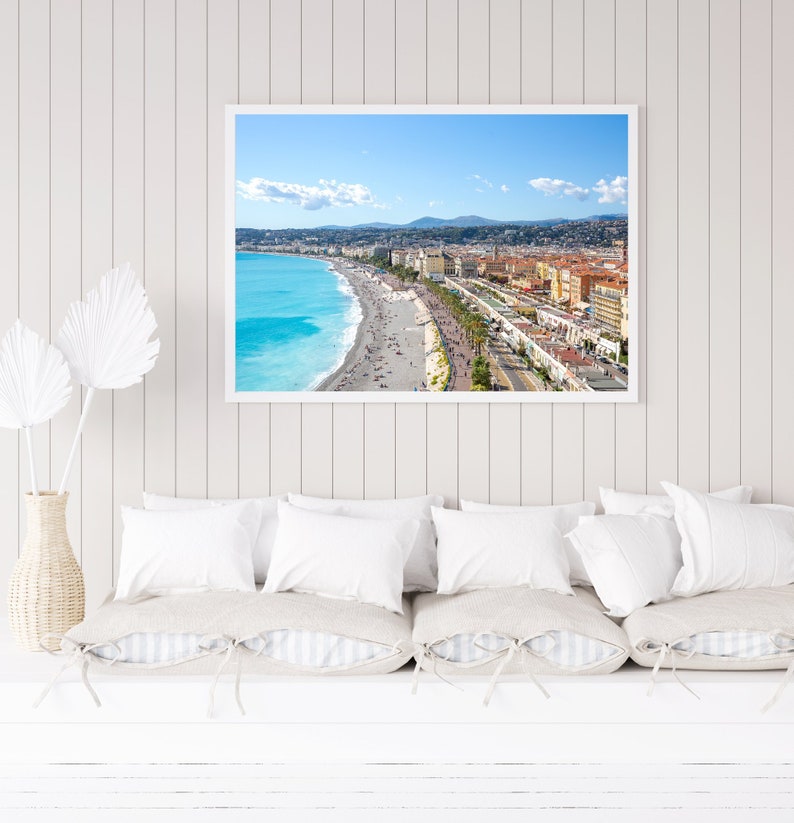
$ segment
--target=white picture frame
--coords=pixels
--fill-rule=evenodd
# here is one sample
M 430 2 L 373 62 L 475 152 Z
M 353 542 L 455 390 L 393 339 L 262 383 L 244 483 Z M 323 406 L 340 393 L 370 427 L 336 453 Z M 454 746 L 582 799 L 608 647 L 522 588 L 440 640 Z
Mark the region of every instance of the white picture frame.
M 225 229 L 225 393 L 227 402 L 583 402 L 628 403 L 639 401 L 639 361 L 635 354 L 638 336 L 638 142 L 637 142 L 638 109 L 636 105 L 513 105 L 476 106 L 476 105 L 447 105 L 447 106 L 366 105 L 368 106 L 313 105 L 226 105 Z M 592 322 L 586 322 L 588 309 L 581 309 L 581 329 L 577 323 L 577 315 L 559 310 L 562 318 L 547 310 L 557 308 L 552 297 L 539 301 L 540 312 L 535 312 L 535 318 L 543 318 L 545 330 L 533 335 L 530 329 L 537 324 L 516 320 L 516 327 L 495 308 L 489 329 L 489 340 L 492 339 L 491 330 L 498 330 L 493 338 L 500 345 L 513 345 L 517 339 L 520 354 L 524 333 L 528 346 L 524 346 L 537 356 L 533 359 L 539 370 L 533 370 L 532 375 L 518 373 L 522 370 L 516 366 L 508 379 L 509 364 L 522 362 L 519 358 L 506 353 L 504 361 L 505 369 L 499 372 L 503 386 L 513 384 L 514 378 L 526 385 L 539 383 L 550 388 L 558 380 L 563 386 L 584 386 L 583 390 L 508 390 L 471 391 L 471 390 L 430 390 L 431 367 L 427 366 L 428 381 L 420 387 L 393 389 L 384 380 L 376 388 L 321 390 L 316 388 L 292 388 L 284 390 L 278 385 L 265 388 L 251 387 L 238 380 L 238 365 L 248 362 L 242 356 L 238 358 L 238 343 L 243 351 L 243 331 L 238 332 L 238 299 L 243 300 L 237 291 L 237 264 L 239 259 L 250 259 L 260 251 L 240 252 L 241 258 L 238 258 L 237 229 L 243 230 L 248 227 L 238 226 L 238 203 L 240 210 L 254 200 L 254 206 L 261 206 L 263 202 L 271 211 L 278 206 L 279 214 L 290 212 L 296 220 L 295 232 L 311 232 L 313 237 L 338 230 L 330 228 L 337 217 L 328 217 L 328 229 L 317 228 L 317 224 L 300 226 L 301 211 L 319 211 L 312 198 L 335 205 L 337 201 L 348 207 L 345 216 L 354 214 L 358 205 L 383 207 L 376 199 L 394 195 L 393 192 L 371 192 L 363 173 L 361 178 L 338 182 L 334 176 L 334 153 L 348 149 L 351 140 L 342 145 L 334 138 L 334 129 L 354 129 L 355 134 L 372 125 L 372 134 L 378 134 L 378 127 L 410 124 L 410 136 L 420 135 L 449 123 L 451 133 L 454 127 L 470 124 L 485 133 L 492 126 L 508 124 L 510 129 L 519 131 L 525 125 L 528 134 L 531 129 L 541 133 L 547 125 L 561 124 L 560 128 L 568 128 L 574 133 L 570 146 L 587 145 L 588 128 L 594 133 L 603 124 L 621 135 L 625 127 L 625 137 L 617 149 L 610 148 L 603 153 L 611 162 L 604 161 L 600 167 L 597 162 L 588 162 L 592 168 L 603 168 L 597 179 L 570 180 L 562 171 L 558 174 L 554 169 L 567 167 L 558 157 L 544 166 L 543 160 L 533 156 L 533 160 L 525 162 L 519 149 L 512 165 L 505 163 L 502 156 L 497 166 L 516 170 L 510 181 L 526 179 L 528 195 L 532 195 L 537 205 L 539 193 L 544 198 L 539 202 L 547 204 L 550 213 L 544 218 L 534 214 L 518 215 L 512 219 L 494 221 L 489 226 L 507 227 L 504 247 L 511 250 L 511 259 L 520 259 L 512 256 L 517 248 L 536 249 L 540 247 L 532 242 L 510 246 L 510 227 L 523 234 L 525 224 L 531 239 L 537 235 L 537 223 L 554 217 L 554 212 L 573 205 L 567 201 L 578 200 L 580 205 L 592 206 L 592 217 L 567 218 L 566 222 L 578 224 L 571 229 L 575 236 L 577 231 L 586 232 L 584 224 L 589 220 L 595 228 L 600 245 L 608 229 L 617 233 L 626 232 L 622 260 L 611 259 L 604 264 L 618 263 L 624 268 L 611 267 L 617 271 L 615 282 L 621 285 L 622 277 L 628 285 L 622 284 L 623 294 L 621 305 L 623 306 L 622 331 L 611 336 L 621 338 L 625 330 L 625 339 L 628 341 L 628 363 L 619 370 L 619 364 L 594 360 L 596 352 L 609 353 L 600 347 L 611 343 L 616 348 L 611 354 L 615 358 L 625 345 L 602 336 L 597 330 L 603 327 L 597 326 L 594 332 Z M 304 157 L 310 157 L 314 168 L 328 168 L 327 177 L 310 176 L 292 181 L 282 167 L 290 165 L 297 169 L 300 157 L 292 158 L 291 163 L 285 163 L 283 150 L 280 156 L 276 153 L 277 144 L 268 145 L 268 134 L 279 131 L 279 148 L 289 143 L 289 135 L 294 132 L 295 154 L 304 151 Z M 474 157 L 465 169 L 461 162 L 460 177 L 470 181 L 474 189 L 488 195 L 500 180 L 489 180 L 487 174 L 474 171 L 474 169 L 488 169 L 487 150 L 482 157 Z M 251 151 L 243 155 L 243 128 L 255 127 L 256 145 L 261 147 L 262 163 L 251 163 Z M 285 228 L 268 229 L 266 225 L 253 228 L 251 244 L 257 243 L 255 231 L 275 236 L 266 238 L 274 249 L 284 249 L 278 240 L 287 236 Z M 461 287 L 460 294 L 484 314 L 489 310 L 482 300 L 483 291 L 478 295 L 474 287 L 470 293 Z M 585 253 L 572 253 L 576 240 L 569 254 L 584 273 L 588 265 L 590 250 Z M 604 223 L 593 216 L 600 216 L 605 205 L 615 205 L 613 210 L 620 209 L 614 220 Z M 451 350 L 455 347 L 450 344 L 447 360 L 461 358 L 460 374 L 462 382 L 465 365 L 465 352 Z M 403 230 L 405 222 L 389 222 L 396 230 L 397 237 L 411 237 L 409 229 Z M 567 352 L 560 348 L 566 335 L 571 340 L 579 339 L 581 352 L 573 344 Z M 563 241 L 557 239 L 551 226 L 552 257 L 558 249 L 565 249 Z M 257 349 L 257 362 L 268 362 L 267 346 L 263 344 L 261 352 Z M 554 286 L 558 290 L 565 270 L 557 265 Z M 381 360 L 394 359 L 384 346 L 376 350 Z M 243 165 L 248 172 L 256 164 L 257 176 L 244 180 Z M 591 159 L 579 149 L 571 149 L 570 156 Z M 362 385 L 363 377 L 357 376 L 354 368 L 351 383 Z M 509 295 L 509 290 L 497 284 L 498 294 Z M 507 182 L 500 185 L 505 194 L 513 189 Z M 558 362 L 570 372 L 569 378 L 555 364 Z M 613 274 L 607 274 L 600 283 L 612 282 Z M 498 243 L 494 247 L 494 259 L 499 263 Z M 358 352 L 363 352 L 361 334 L 358 335 Z M 548 327 L 558 319 L 557 333 Z M 576 136 L 584 128 L 585 133 L 577 143 Z M 320 352 L 328 349 L 318 345 L 312 350 Z M 347 364 L 363 362 L 348 357 Z M 254 267 L 265 260 L 250 260 Z M 553 152 L 559 155 L 559 138 Z M 299 248 L 301 240 L 289 240 Z M 592 388 L 597 385 L 610 386 L 606 389 Z M 526 252 L 528 259 L 540 258 Z M 592 305 L 589 310 L 591 320 L 594 318 Z M 344 227 L 361 224 L 345 222 Z M 434 253 L 426 254 L 425 264 Z M 468 289 L 465 283 L 475 281 L 457 281 Z M 344 379 L 337 370 L 337 381 Z M 284 362 L 284 348 L 281 351 L 281 362 Z M 539 279 L 533 275 L 533 287 Z M 521 304 L 518 307 L 523 312 L 527 307 Z M 415 339 L 410 345 L 417 351 Z M 402 345 L 395 338 L 394 347 Z M 410 179 L 404 184 L 411 189 Z M 600 371 L 604 372 L 604 379 L 599 378 Z M 438 118 L 458 118 L 447 121 Z M 384 236 L 388 236 L 390 230 L 384 230 Z M 585 305 L 585 301 L 576 304 L 579 307 Z M 547 362 L 543 355 L 551 354 Z M 592 246 L 597 251 L 602 245 Z M 604 268 L 593 267 L 593 272 Z M 411 359 L 411 368 L 417 371 Z M 266 318 L 257 322 L 268 323 Z M 397 120 L 384 120 L 398 116 Z M 459 118 L 476 118 L 470 121 Z M 360 304 L 363 298 L 360 294 L 358 298 Z M 543 380 L 547 374 L 550 382 Z M 557 224 L 564 229 L 565 223 Z M 314 148 L 306 150 L 307 144 Z M 566 320 L 565 315 L 575 320 Z M 323 247 L 324 240 L 317 245 Z M 407 133 L 405 139 L 412 139 Z

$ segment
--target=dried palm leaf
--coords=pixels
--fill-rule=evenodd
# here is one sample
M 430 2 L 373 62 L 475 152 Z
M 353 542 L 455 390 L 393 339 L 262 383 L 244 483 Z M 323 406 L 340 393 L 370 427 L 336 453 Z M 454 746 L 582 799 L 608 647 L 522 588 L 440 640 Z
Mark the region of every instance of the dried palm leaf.
M 60 488 L 62 493 L 68 480 L 77 446 L 94 393 L 98 389 L 120 389 L 139 382 L 154 365 L 159 349 L 159 340 L 148 340 L 157 327 L 154 315 L 148 306 L 145 291 L 128 262 L 104 274 L 97 289 L 90 291 L 85 301 L 76 302 L 71 305 L 56 342 L 66 358 L 73 377 L 88 388 L 78 427 Z
M 0 426 L 25 430 L 29 453 L 32 487 L 34 494 L 38 494 L 38 487 L 33 456 L 32 427 L 53 417 L 69 400 L 71 389 L 69 369 L 60 351 L 17 320 L 4 337 L 0 349 Z

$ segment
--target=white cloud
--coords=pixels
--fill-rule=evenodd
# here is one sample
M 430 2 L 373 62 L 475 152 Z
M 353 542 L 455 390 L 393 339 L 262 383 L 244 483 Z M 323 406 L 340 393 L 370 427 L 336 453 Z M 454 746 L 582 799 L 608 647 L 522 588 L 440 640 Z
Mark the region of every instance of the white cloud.
M 428 202 L 428 207 L 432 208 L 443 205 L 445 201 L 437 200 L 432 200 Z
M 469 179 L 473 179 L 477 181 L 481 184 L 489 188 L 493 188 L 493 183 L 479 174 L 472 174 Z M 478 188 L 477 191 L 484 191 Z
M 547 196 L 571 196 L 581 201 L 586 200 L 590 193 L 589 189 L 583 188 L 572 182 L 559 179 L 555 179 L 547 178 L 536 178 L 528 181 L 529 185 L 535 189 L 542 192 Z
M 628 178 L 624 176 L 617 176 L 609 183 L 603 178 L 596 183 L 593 187 L 593 191 L 597 192 L 600 196 L 597 203 L 607 204 L 619 202 L 626 203 L 627 199 L 627 190 Z
M 500 190 L 504 193 L 506 193 L 510 191 L 510 188 L 505 184 L 503 184 L 500 186 Z
M 384 208 L 366 186 L 358 183 L 341 183 L 334 180 L 319 180 L 317 185 L 310 186 L 298 183 L 279 182 L 255 177 L 246 182 L 237 180 L 237 191 L 239 195 L 248 200 L 291 204 L 307 210 L 317 210 L 328 207 L 366 206 Z

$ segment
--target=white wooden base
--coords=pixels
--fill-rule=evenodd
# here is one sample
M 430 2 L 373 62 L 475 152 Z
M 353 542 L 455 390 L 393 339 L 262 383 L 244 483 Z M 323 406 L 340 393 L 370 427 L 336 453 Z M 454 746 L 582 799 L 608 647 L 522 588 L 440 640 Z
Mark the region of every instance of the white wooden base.
M 97 710 L 74 669 L 67 672 L 38 710 L 30 705 L 61 662 L 52 656 L 7 649 L 0 684 L 0 818 L 17 821 L 49 821 L 59 812 L 79 821 L 185 820 L 197 821 L 254 820 L 271 811 L 278 821 L 330 820 L 361 821 L 486 821 L 498 811 L 499 820 L 531 820 L 575 821 L 669 821 L 784 821 L 794 821 L 794 687 L 767 714 L 759 712 L 782 679 L 783 672 L 681 672 L 682 677 L 701 697 L 696 699 L 663 671 L 652 698 L 646 696 L 651 671 L 631 666 L 609 676 L 542 679 L 552 698 L 547 701 L 533 685 L 514 676 L 499 683 L 488 709 L 481 706 L 487 678 L 459 678 L 460 691 L 424 672 L 416 695 L 411 695 L 411 671 L 376 677 L 245 679 L 241 688 L 247 716 L 241 717 L 234 701 L 232 675 L 225 675 L 217 687 L 214 719 L 206 719 L 210 679 L 91 675 L 104 705 Z

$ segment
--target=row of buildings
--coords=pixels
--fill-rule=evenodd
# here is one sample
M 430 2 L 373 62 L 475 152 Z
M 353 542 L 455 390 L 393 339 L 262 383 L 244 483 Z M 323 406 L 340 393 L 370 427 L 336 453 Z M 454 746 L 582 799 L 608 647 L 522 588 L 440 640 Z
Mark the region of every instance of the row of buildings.
M 627 341 L 629 332 L 628 269 L 625 245 L 616 244 L 617 255 L 611 258 L 601 257 L 594 259 L 583 254 L 567 255 L 561 258 L 557 255 L 520 257 L 500 254 L 497 245 L 488 256 L 453 254 L 438 248 L 405 250 L 374 247 L 368 251 L 373 256 L 388 258 L 391 264 L 412 268 L 421 276 L 441 282 L 448 277 L 472 279 L 483 278 L 502 283 L 527 293 L 548 295 L 555 304 L 575 314 L 584 313 L 622 341 Z

